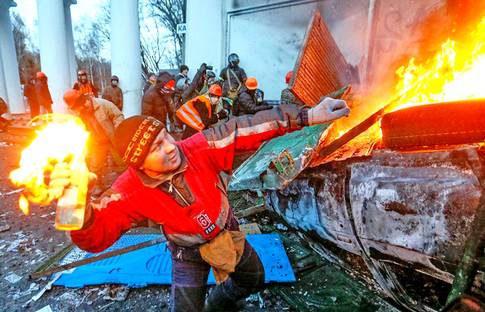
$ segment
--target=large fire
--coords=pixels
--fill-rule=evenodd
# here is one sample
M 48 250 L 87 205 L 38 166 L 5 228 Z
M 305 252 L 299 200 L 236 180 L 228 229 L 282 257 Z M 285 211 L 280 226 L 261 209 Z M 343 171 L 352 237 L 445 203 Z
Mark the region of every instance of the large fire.
M 411 58 L 408 64 L 399 68 L 396 73 L 400 79 L 396 87 L 396 93 L 402 95 L 397 105 L 393 107 L 393 110 L 429 103 L 481 98 L 485 98 L 485 89 L 483 85 L 485 78 L 485 17 L 478 24 L 475 30 L 468 35 L 464 40 L 457 41 L 449 39 L 441 45 L 441 49 L 435 56 L 421 64 L 416 64 L 415 59 Z
M 89 134 L 81 120 L 73 116 L 61 114 L 52 114 L 45 118 L 47 124 L 36 132 L 36 137 L 30 145 L 21 152 L 20 168 L 13 170 L 10 174 L 10 179 L 16 186 L 25 188 L 19 200 L 19 206 L 25 214 L 29 214 L 29 202 L 43 205 L 47 205 L 54 200 L 59 200 L 59 204 L 67 202 L 84 202 L 87 191 L 89 172 L 86 165 L 86 145 Z M 55 185 L 49 177 L 56 165 L 70 172 L 70 180 L 62 185 Z M 63 194 L 65 185 L 75 186 L 74 191 L 67 192 L 72 199 L 65 198 Z M 56 227 L 61 228 L 56 215 Z
M 352 107 L 352 112 L 349 118 L 340 119 L 333 123 L 322 136 L 323 140 L 320 146 L 324 148 L 358 125 L 367 118 L 385 107 L 384 114 L 404 108 L 425 104 L 449 102 L 453 101 L 485 98 L 485 16 L 479 22 L 474 29 L 463 38 L 456 40 L 446 39 L 436 54 L 423 62 L 417 62 L 415 58 L 411 58 L 406 65 L 399 67 L 395 72 L 398 79 L 391 99 L 375 101 L 372 96 L 365 99 L 358 99 Z M 359 155 L 359 150 L 370 152 L 372 146 L 382 138 L 379 122 L 347 144 L 339 151 L 333 153 L 322 159 L 317 160 L 319 164 L 338 159 L 345 159 L 354 155 Z M 358 146 L 364 146 L 361 150 Z

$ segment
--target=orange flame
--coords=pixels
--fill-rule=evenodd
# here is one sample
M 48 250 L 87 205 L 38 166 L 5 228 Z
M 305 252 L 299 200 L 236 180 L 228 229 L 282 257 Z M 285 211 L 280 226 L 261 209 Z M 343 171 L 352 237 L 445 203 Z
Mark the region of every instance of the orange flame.
M 406 65 L 397 69 L 396 74 L 399 79 L 395 87 L 394 94 L 391 101 L 374 100 L 375 93 L 361 101 L 357 101 L 358 105 L 353 106 L 349 118 L 340 119 L 331 124 L 330 128 L 322 136 L 322 147 L 326 145 L 345 134 L 348 130 L 356 126 L 368 117 L 389 103 L 394 103 L 387 108 L 386 113 L 405 108 L 424 104 L 448 102 L 461 100 L 485 98 L 485 88 L 484 84 L 485 78 L 485 17 L 478 22 L 473 31 L 467 33 L 466 37 L 459 40 L 447 39 L 441 46 L 439 51 L 432 57 L 421 63 L 416 62 L 416 58 L 411 58 Z M 346 149 L 358 152 L 356 147 L 364 141 L 369 143 L 381 141 L 382 135 L 381 128 L 373 126 L 346 144 Z M 317 163 L 322 163 L 336 159 L 343 159 L 337 151 Z
M 58 199 L 62 196 L 62 191 L 46 183 L 45 178 L 53 169 L 56 163 L 67 163 L 68 167 L 71 172 L 70 184 L 87 189 L 87 176 L 89 172 L 86 165 L 85 158 L 87 150 L 86 145 L 89 134 L 86 130 L 84 125 L 78 117 L 62 114 L 53 114 L 42 117 L 47 124 L 36 132 L 36 137 L 30 145 L 21 152 L 20 167 L 12 171 L 9 176 L 10 180 L 18 187 L 24 187 L 23 193 L 19 199 L 19 207 L 25 214 L 29 214 L 29 202 L 45 205 L 50 204 L 53 200 Z
M 396 86 L 396 93 L 403 95 L 393 110 L 429 103 L 481 98 L 485 98 L 485 89 L 483 85 L 485 78 L 485 18 L 483 18 L 476 27 L 464 40 L 456 41 L 448 39 L 441 46 L 441 50 L 433 57 L 421 64 L 416 64 L 415 59 L 411 58 L 408 64 L 399 68 L 396 73 L 400 79 Z

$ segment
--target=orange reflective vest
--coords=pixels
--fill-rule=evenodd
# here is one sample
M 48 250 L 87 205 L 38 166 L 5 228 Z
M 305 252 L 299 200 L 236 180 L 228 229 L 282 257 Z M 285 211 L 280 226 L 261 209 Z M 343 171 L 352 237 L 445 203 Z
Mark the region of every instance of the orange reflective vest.
M 194 129 L 198 131 L 202 131 L 205 127 L 200 116 L 200 114 L 194 106 L 195 102 L 200 101 L 204 103 L 208 111 L 209 119 L 211 116 L 211 103 L 207 95 L 201 95 L 197 97 L 188 101 L 179 108 L 176 112 L 176 116 L 183 122 L 187 125 Z

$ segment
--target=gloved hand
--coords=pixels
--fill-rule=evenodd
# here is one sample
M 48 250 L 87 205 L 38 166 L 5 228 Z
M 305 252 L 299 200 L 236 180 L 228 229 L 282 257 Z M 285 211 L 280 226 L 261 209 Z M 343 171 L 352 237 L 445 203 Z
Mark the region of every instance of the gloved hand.
M 348 116 L 350 112 L 350 108 L 349 108 L 344 100 L 340 100 L 326 97 L 322 101 L 314 107 L 308 110 L 308 121 L 309 125 L 312 125 L 326 123 L 340 118 L 344 116 Z
M 228 112 L 227 114 L 226 110 L 222 109 L 221 111 L 217 113 L 217 116 L 219 120 L 220 120 L 224 119 L 228 117 Z
M 51 200 L 60 198 L 63 194 L 65 189 L 71 184 L 71 171 L 68 164 L 64 162 L 60 162 L 55 165 L 50 175 L 49 188 L 49 196 Z M 89 172 L 89 178 L 88 176 L 89 181 L 88 188 L 93 187 L 97 179 L 96 174 Z

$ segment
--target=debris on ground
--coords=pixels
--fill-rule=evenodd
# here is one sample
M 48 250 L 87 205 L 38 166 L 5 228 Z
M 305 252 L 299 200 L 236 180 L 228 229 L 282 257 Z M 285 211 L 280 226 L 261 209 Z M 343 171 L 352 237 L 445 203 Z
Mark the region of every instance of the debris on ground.
M 6 280 L 11 283 L 14 284 L 21 280 L 22 278 L 22 277 L 14 273 L 11 273 L 5 277 L 5 281 Z
M 116 301 L 125 301 L 128 296 L 130 289 L 129 287 L 121 285 L 108 285 L 102 290 L 97 294 L 100 296 L 105 300 Z

